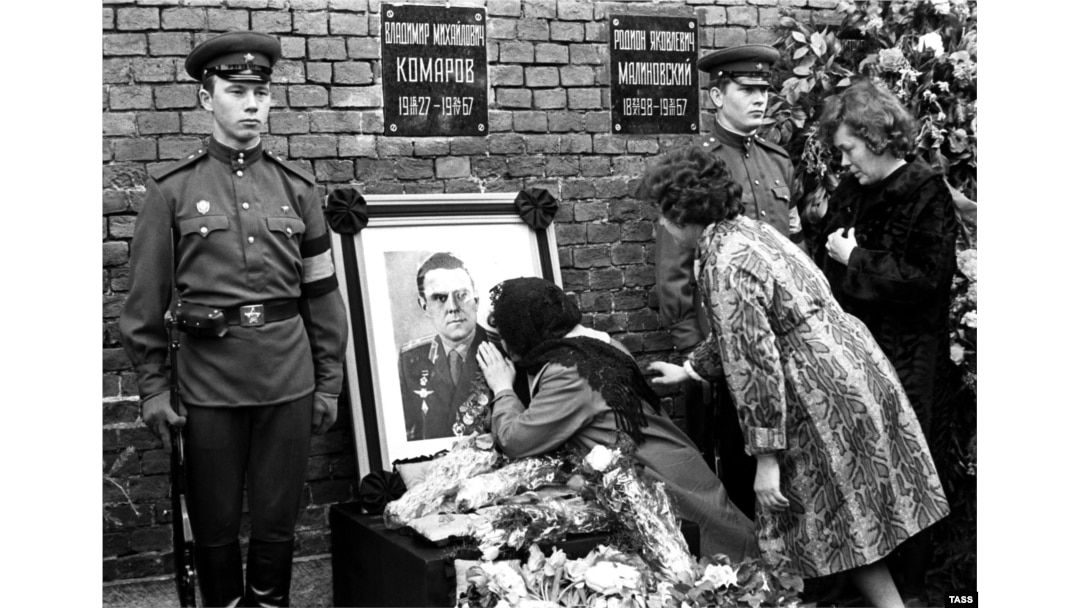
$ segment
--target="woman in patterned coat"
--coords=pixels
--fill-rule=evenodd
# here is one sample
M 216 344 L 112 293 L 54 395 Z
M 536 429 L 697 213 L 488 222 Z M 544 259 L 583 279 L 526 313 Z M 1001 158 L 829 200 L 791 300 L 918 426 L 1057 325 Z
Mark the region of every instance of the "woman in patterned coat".
M 667 154 L 645 177 L 648 195 L 661 212 L 660 224 L 683 244 L 696 244 L 700 251 L 699 284 L 706 295 L 712 332 L 682 366 L 659 362 L 651 364 L 656 384 L 673 384 L 693 378 L 725 377 L 737 408 L 748 452 L 757 458 L 756 490 L 758 542 L 764 558 L 790 566 L 808 578 L 849 570 L 857 589 L 875 606 L 902 606 L 890 573 L 881 560 L 905 540 L 945 516 L 949 509 L 920 427 L 895 372 L 863 324 L 839 307 L 823 274 L 803 252 L 768 225 L 740 215 L 741 191 L 720 160 L 693 147 Z

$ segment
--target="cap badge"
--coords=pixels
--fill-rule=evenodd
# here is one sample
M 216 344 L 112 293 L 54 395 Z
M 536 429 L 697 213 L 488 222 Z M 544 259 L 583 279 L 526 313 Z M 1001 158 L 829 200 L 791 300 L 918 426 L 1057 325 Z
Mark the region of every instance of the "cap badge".
M 756 66 L 757 70 L 762 70 L 764 66 L 763 65 L 762 63 L 757 63 Z
M 207 200 L 201 200 L 196 203 L 196 208 L 199 213 L 205 215 L 209 210 L 210 204 Z
M 244 58 L 246 62 L 250 62 L 254 60 L 254 55 L 250 53 L 244 54 Z

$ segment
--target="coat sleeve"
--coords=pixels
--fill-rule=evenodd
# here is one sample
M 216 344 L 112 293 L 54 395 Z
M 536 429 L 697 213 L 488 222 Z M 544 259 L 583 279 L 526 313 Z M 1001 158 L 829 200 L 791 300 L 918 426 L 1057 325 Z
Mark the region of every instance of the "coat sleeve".
M 666 328 L 671 335 L 677 349 L 683 352 L 694 347 L 705 338 L 705 332 L 699 327 L 694 294 L 695 284 L 693 271 L 694 251 L 679 246 L 667 231 L 659 228 L 656 240 L 655 257 L 655 268 L 660 320 L 662 326 Z
M 896 209 L 897 217 L 888 224 L 885 247 L 881 249 L 869 249 L 857 246 L 850 255 L 842 286 L 844 293 L 852 298 L 864 301 L 885 301 L 896 304 L 918 304 L 950 286 L 955 262 L 948 264 L 950 256 L 954 258 L 958 228 L 950 193 L 942 179 L 931 179 L 922 185 L 913 200 Z
M 785 383 L 776 337 L 771 328 L 768 316 L 769 304 L 772 299 L 772 280 L 761 264 L 752 271 L 745 269 L 712 269 L 721 275 L 715 283 L 719 287 L 711 299 L 710 318 L 718 332 L 691 355 L 690 364 L 701 376 L 715 375 L 716 367 L 721 367 L 737 410 L 746 444 L 746 452 L 751 455 L 785 449 L 786 402 Z
M 173 277 L 172 226 L 173 210 L 154 179 L 147 180 L 145 202 L 137 218 L 130 249 L 130 290 L 122 310 L 119 322 L 122 344 L 136 372 L 139 395 L 144 400 L 152 396 L 169 390 L 168 365 L 168 340 L 165 318 L 172 297 Z
M 540 455 L 559 448 L 580 430 L 588 425 L 599 411 L 598 405 L 601 398 L 575 370 L 556 364 L 548 364 L 540 372 L 535 393 L 527 410 L 512 390 L 501 390 L 495 397 L 492 416 L 492 431 L 498 444 L 506 455 L 512 458 Z
M 340 395 L 343 379 L 343 364 L 347 341 L 347 323 L 345 306 L 339 291 L 332 257 L 329 234 L 316 189 L 312 187 L 306 199 L 309 203 L 304 208 L 305 236 L 301 246 L 303 273 L 301 288 L 300 308 L 311 348 L 315 372 L 315 391 Z

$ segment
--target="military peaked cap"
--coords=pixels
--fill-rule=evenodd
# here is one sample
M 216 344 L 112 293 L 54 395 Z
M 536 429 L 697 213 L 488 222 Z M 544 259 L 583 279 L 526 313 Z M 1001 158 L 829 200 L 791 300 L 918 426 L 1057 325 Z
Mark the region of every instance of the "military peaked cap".
M 711 79 L 722 77 L 727 77 L 745 85 L 753 85 L 768 86 L 772 67 L 779 59 L 780 55 L 776 49 L 765 45 L 743 45 L 719 50 L 709 54 L 699 60 L 698 66 L 700 70 L 709 73 Z
M 202 42 L 189 54 L 185 62 L 185 70 L 192 78 L 201 81 L 207 76 L 213 74 L 231 81 L 246 81 L 269 82 L 273 66 L 281 56 L 281 45 L 276 37 L 263 33 L 247 31 L 235 31 L 219 35 Z

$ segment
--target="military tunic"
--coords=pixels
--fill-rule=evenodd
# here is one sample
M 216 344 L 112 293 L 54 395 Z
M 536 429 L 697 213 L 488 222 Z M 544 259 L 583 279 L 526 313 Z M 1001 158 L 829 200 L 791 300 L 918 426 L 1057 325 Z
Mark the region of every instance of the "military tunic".
M 437 334 L 407 343 L 401 350 L 399 360 L 399 378 L 408 441 L 467 435 L 473 432 L 487 432 L 490 427 L 490 403 L 492 395 L 477 361 L 477 351 L 480 345 L 490 337 L 484 328 L 478 325 L 473 339 L 463 360 L 460 375 L 456 386 L 451 377 L 448 354 Z
M 144 399 L 168 390 L 168 343 L 163 316 L 171 304 L 174 270 L 176 294 L 182 301 L 223 308 L 298 299 L 300 315 L 254 327 L 231 326 L 223 339 L 181 335 L 179 358 L 180 389 L 185 404 L 207 406 L 267 405 L 291 401 L 315 391 L 340 394 L 347 325 L 330 254 L 330 241 L 313 176 L 257 146 L 241 152 L 210 139 L 206 147 L 178 163 L 151 172 L 144 205 L 137 219 L 131 246 L 131 290 L 119 321 L 124 345 L 137 371 L 140 396 Z

